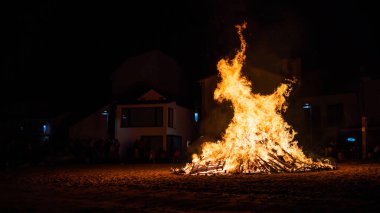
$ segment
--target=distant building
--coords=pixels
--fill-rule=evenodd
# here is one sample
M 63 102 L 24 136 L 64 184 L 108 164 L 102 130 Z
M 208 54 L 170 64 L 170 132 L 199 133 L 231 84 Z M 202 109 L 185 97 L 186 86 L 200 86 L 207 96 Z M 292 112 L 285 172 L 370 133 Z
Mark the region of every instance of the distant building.
M 109 137 L 108 133 L 109 123 L 108 125 L 109 119 L 109 113 L 110 107 L 107 105 L 100 108 L 94 112 L 84 117 L 74 124 L 70 126 L 69 131 L 69 136 L 71 139 L 82 140 L 105 140 Z
M 176 101 L 168 99 L 154 90 L 150 90 L 135 101 L 127 103 L 120 103 L 116 105 L 115 137 L 121 143 L 120 152 L 120 156 L 125 157 L 132 154 L 135 148 L 139 150 L 140 156 L 147 152 L 153 151 L 157 155 L 162 151 L 166 152 L 168 157 L 173 156 L 174 152 L 179 150 L 183 157 L 186 151 L 187 141 L 193 140 L 194 128 L 195 124 L 194 117 L 194 111 L 178 104 Z
M 94 112 L 83 117 L 70 127 L 70 139 L 75 140 L 97 141 L 102 140 L 116 140 L 120 143 L 119 156 L 125 160 L 133 157 L 135 148 L 139 149 L 140 157 L 147 154 L 147 151 L 155 152 L 158 157 L 159 152 L 165 152 L 168 160 L 178 149 L 183 158 L 186 149 L 187 141 L 192 140 L 195 128 L 194 111 L 189 98 L 189 82 L 186 80 L 183 72 L 179 67 L 174 59 L 157 50 L 153 50 L 143 54 L 126 60 L 111 76 L 112 84 L 112 96 L 110 101 L 104 106 L 98 109 Z
M 344 129 L 356 127 L 359 125 L 358 121 L 360 121 L 360 115 L 358 101 L 358 97 L 356 93 L 346 93 L 344 94 L 337 94 L 320 96 L 306 97 L 298 100 L 296 107 L 299 111 L 302 111 L 302 116 L 298 123 L 299 131 L 303 132 L 305 136 L 302 138 L 305 144 L 311 147 L 318 147 L 333 146 L 335 147 L 342 144 L 338 144 L 341 139 L 346 140 L 340 132 Z M 355 134 L 350 136 L 359 140 L 359 136 Z
M 57 147 L 54 140 L 62 124 L 62 116 L 48 109 L 54 108 L 48 102 L 42 101 L 19 101 L 21 102 L 6 103 L 2 104 L 1 108 L 3 112 L 5 112 L 0 121 L 0 168 L 7 168 L 16 167 L 22 165 L 27 165 L 32 163 L 36 164 L 45 160 L 50 153 L 48 152 Z
M 47 142 L 51 140 L 52 133 L 54 128 L 59 125 L 59 116 L 55 113 L 49 112 L 48 108 L 51 107 L 49 104 L 43 101 L 23 101 L 25 102 L 13 103 L 9 103 L 3 104 L 1 108 L 5 113 L 1 120 L 0 125 L 2 130 L 2 137 L 12 138 L 12 139 L 16 140 L 20 137 L 24 137 L 23 140 L 30 140 L 34 142 L 40 141 L 41 142 Z M 7 139 L 2 141 L 7 141 Z
M 363 115 L 368 117 L 368 125 L 371 126 L 376 127 L 374 126 L 380 127 L 380 94 L 380 79 L 375 80 L 367 79 L 362 79 L 361 84 L 361 90 L 359 93 L 362 98 L 360 99 L 362 111 Z M 379 140 L 380 142 L 380 137 Z
M 303 118 L 299 120 L 296 124 L 300 132 L 303 132 L 305 144 L 315 147 L 322 147 L 331 146 L 335 148 L 337 152 L 341 152 L 349 159 L 361 159 L 362 139 L 362 117 L 366 117 L 368 124 L 366 134 L 367 153 L 371 153 L 377 145 L 380 145 L 380 111 L 377 109 L 380 102 L 380 80 L 372 80 L 368 79 L 362 81 L 360 87 L 360 91 L 348 93 L 309 96 L 305 96 L 297 100 L 296 104 L 296 108 L 303 111 Z

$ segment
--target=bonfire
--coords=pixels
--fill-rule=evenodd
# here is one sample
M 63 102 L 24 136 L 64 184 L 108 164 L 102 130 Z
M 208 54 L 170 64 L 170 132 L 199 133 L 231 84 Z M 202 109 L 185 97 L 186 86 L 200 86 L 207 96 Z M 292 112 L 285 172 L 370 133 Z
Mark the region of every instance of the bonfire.
M 246 26 L 246 22 L 241 25 L 236 26 L 241 44 L 240 48 L 233 59 L 222 59 L 218 62 L 217 66 L 221 79 L 214 93 L 214 99 L 220 102 L 225 101 L 231 101 L 234 113 L 232 120 L 223 134 L 222 140 L 214 142 L 205 142 L 202 146 L 202 151 L 200 155 L 193 154 L 192 163 L 187 163 L 184 168 L 177 169 L 173 169 L 173 173 L 194 175 L 201 174 L 244 174 L 267 173 L 290 172 L 298 172 L 315 170 L 334 169 L 334 167 L 328 159 L 314 159 L 305 155 L 295 139 L 296 131 L 283 119 L 283 114 L 287 109 L 286 99 L 289 95 L 291 91 L 291 86 L 294 81 L 290 80 L 282 84 L 270 95 L 266 95 L 256 94 L 252 92 L 252 86 L 250 82 L 246 77 L 242 76 L 241 71 L 246 58 L 245 53 L 247 45 L 242 33 Z

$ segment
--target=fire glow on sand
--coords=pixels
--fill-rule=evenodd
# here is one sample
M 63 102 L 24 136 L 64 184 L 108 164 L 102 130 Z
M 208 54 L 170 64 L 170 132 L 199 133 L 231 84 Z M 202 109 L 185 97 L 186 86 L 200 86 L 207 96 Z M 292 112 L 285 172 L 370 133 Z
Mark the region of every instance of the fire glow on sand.
M 202 146 L 202 151 L 200 155 L 193 154 L 192 163 L 187 163 L 184 168 L 174 169 L 171 171 L 176 174 L 188 174 L 193 175 L 202 174 L 206 175 L 215 174 L 245 174 L 266 173 L 289 172 L 299 172 L 317 170 L 326 170 L 335 168 L 328 159 L 313 159 L 305 155 L 294 138 L 297 133 L 293 129 L 284 119 L 282 115 L 287 109 L 286 99 L 290 93 L 292 80 L 280 85 L 272 94 L 268 95 L 254 94 L 251 88 L 251 84 L 241 73 L 242 68 L 246 58 L 245 53 L 247 45 L 242 33 L 246 27 L 246 23 L 236 26 L 239 37 L 241 42 L 241 46 L 232 60 L 226 59 L 222 59 L 218 62 L 217 66 L 221 79 L 214 93 L 214 99 L 220 102 L 227 100 L 232 103 L 234 114 L 232 120 L 225 131 L 222 140 L 215 142 L 205 142 Z

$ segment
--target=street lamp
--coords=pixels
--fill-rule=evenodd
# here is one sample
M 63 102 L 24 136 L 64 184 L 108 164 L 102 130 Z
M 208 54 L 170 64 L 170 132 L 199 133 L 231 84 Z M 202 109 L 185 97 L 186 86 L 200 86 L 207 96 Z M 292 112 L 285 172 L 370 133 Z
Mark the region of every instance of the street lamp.
M 109 112 L 106 110 L 104 110 L 101 114 L 101 115 L 106 116 L 106 129 L 108 135 L 109 123 Z
M 303 109 L 306 110 L 310 110 L 310 117 L 309 115 L 310 119 L 310 145 L 312 148 L 313 142 L 313 128 L 312 113 L 312 107 L 310 103 L 306 103 L 303 105 Z

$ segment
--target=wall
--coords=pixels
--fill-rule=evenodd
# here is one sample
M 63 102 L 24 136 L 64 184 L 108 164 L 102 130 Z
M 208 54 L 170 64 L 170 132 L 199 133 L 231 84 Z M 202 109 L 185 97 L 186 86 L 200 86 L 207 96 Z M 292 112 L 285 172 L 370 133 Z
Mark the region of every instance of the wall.
M 97 140 L 102 139 L 107 139 L 107 116 L 101 114 L 106 109 L 106 107 L 102 107 L 102 108 L 97 110 L 97 111 L 86 117 L 77 123 L 70 127 L 69 134 L 70 138 L 73 139 L 93 139 Z
M 312 109 L 318 107 L 319 107 L 320 111 L 320 124 L 318 127 L 315 122 L 315 112 L 313 116 L 314 118 L 313 127 L 313 146 L 324 146 L 329 143 L 337 143 L 338 138 L 341 130 L 356 127 L 360 127 L 360 123 L 359 104 L 357 95 L 354 93 L 349 93 L 345 94 L 340 94 L 323 96 L 319 96 L 304 98 L 298 102 L 296 106 L 299 111 L 299 117 L 300 117 L 298 125 L 300 134 L 308 135 L 309 136 L 302 138 L 307 141 L 300 142 L 306 144 L 307 144 L 310 139 L 310 121 L 305 121 L 305 115 L 304 111 L 307 110 L 302 108 L 303 104 L 308 103 L 311 105 Z M 342 122 L 338 124 L 334 125 L 328 125 L 328 117 L 327 110 L 328 106 L 334 104 L 343 104 L 343 113 L 344 117 Z
M 185 150 L 188 139 L 190 141 L 194 140 L 193 136 L 194 132 L 195 121 L 194 120 L 194 113 L 193 111 L 186 108 L 178 105 L 173 104 L 168 106 L 174 109 L 174 128 L 167 127 L 167 134 L 170 135 L 175 135 L 182 136 L 182 145 Z
M 379 108 L 380 104 L 380 80 L 366 80 L 362 82 L 362 94 L 363 98 L 362 103 L 364 107 L 364 113 L 368 118 L 368 125 L 371 126 L 380 126 L 380 112 Z

